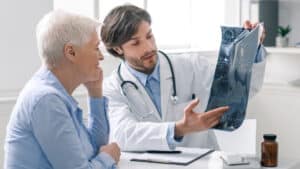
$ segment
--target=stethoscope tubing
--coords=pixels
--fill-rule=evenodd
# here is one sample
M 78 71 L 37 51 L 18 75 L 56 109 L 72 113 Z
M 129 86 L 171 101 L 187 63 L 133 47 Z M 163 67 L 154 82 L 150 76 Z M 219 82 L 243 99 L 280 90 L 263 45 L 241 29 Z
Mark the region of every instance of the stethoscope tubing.
M 172 81 L 173 89 L 172 97 L 171 97 L 174 102 L 176 102 L 178 98 L 177 97 L 176 83 L 175 78 L 173 66 L 170 59 L 167 55 L 167 54 L 159 50 L 159 51 L 166 59 L 169 65 L 170 70 L 171 72 L 171 74 L 172 78 L 171 76 Z M 123 63 L 120 63 L 118 67 L 117 73 L 120 80 L 121 80 L 121 84 L 120 86 L 123 91 L 123 86 L 128 83 L 132 85 L 137 90 L 139 90 L 138 86 L 133 82 L 128 80 L 124 80 L 124 79 L 121 74 L 121 64 Z M 127 94 L 123 92 L 125 96 Z

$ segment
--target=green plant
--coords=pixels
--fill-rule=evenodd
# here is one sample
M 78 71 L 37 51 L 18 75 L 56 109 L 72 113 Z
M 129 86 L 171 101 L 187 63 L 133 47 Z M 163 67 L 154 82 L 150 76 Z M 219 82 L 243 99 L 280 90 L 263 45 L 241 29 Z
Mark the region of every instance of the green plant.
M 279 26 L 278 26 L 277 30 L 278 36 L 279 34 L 282 38 L 283 37 L 287 36 L 290 31 L 291 31 L 291 27 L 288 25 L 287 27 Z

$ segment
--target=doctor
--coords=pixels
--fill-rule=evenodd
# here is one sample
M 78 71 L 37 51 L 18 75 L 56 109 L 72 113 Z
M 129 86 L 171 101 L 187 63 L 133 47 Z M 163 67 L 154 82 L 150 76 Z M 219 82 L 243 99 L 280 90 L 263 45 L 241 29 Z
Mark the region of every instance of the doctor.
M 204 113 L 207 104 L 213 79 L 215 66 L 211 65 L 204 59 L 198 56 L 182 56 L 170 57 L 163 53 L 158 51 L 155 42 L 154 36 L 151 30 L 151 19 L 147 11 L 132 5 L 124 5 L 114 8 L 106 17 L 101 32 L 101 38 L 109 53 L 123 60 L 117 69 L 105 80 L 104 87 L 104 95 L 109 98 L 109 115 L 112 134 L 111 139 L 117 142 L 123 151 L 156 150 L 168 150 L 173 149 L 177 146 L 189 146 L 211 148 L 217 149 L 218 147 L 213 130 L 208 130 L 218 123 L 221 116 L 229 107 L 220 107 Z M 258 90 L 262 83 L 265 62 L 259 61 L 254 67 L 252 78 L 252 92 Z M 251 29 L 253 25 L 246 23 L 246 28 Z M 263 56 L 263 50 L 260 50 L 258 56 Z

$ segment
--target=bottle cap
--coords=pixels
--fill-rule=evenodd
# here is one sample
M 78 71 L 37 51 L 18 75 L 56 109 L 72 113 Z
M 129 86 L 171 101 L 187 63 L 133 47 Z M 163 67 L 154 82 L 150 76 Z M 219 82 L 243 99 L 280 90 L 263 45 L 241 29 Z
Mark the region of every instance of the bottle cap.
M 274 141 L 276 140 L 276 135 L 274 134 L 264 134 L 263 137 L 265 140 L 269 140 Z

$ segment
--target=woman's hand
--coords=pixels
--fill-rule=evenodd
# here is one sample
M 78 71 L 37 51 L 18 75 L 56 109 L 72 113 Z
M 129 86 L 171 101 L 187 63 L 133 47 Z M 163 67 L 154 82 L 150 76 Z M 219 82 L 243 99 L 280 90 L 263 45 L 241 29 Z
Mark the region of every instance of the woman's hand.
M 104 152 L 110 155 L 115 161 L 117 163 L 119 162 L 121 153 L 120 150 L 119 146 L 115 143 L 111 143 L 106 145 L 105 145 L 100 148 L 100 152 Z
M 102 97 L 102 93 L 103 79 L 103 71 L 101 67 L 98 68 L 100 69 L 99 78 L 97 80 L 84 83 L 84 86 L 87 88 L 89 96 L 92 97 L 98 97 L 98 98 Z

